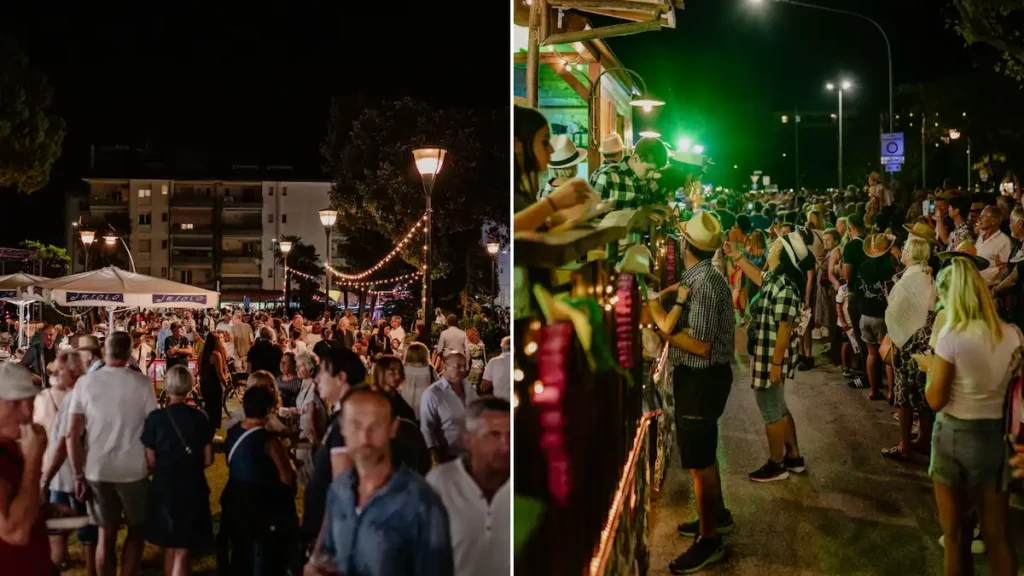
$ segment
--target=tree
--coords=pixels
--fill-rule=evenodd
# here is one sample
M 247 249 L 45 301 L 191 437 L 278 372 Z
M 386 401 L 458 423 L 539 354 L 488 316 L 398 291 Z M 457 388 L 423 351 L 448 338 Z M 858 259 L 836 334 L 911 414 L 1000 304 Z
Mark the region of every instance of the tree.
M 287 263 L 289 271 L 293 270 L 318 279 L 322 277 L 321 259 L 316 250 L 315 246 L 302 243 L 300 236 L 285 236 L 281 239 L 294 243 L 288 254 Z M 288 280 L 285 284 L 287 302 L 291 301 L 292 295 L 291 290 L 293 285 L 298 285 L 300 308 L 307 311 L 312 311 L 314 304 L 314 295 L 322 289 L 320 283 L 297 274 L 289 274 Z M 280 266 L 284 266 L 285 262 L 279 243 L 275 247 L 275 258 Z
M 59 157 L 65 131 L 63 119 L 49 112 L 52 101 L 52 90 L 45 76 L 33 70 L 28 59 L 12 41 L 0 40 L 0 188 L 14 188 L 24 193 L 37 191 L 48 183 L 51 168 Z
M 414 167 L 412 152 L 417 147 L 431 144 L 445 147 L 447 155 L 432 196 L 433 220 L 433 287 L 435 301 L 454 309 L 459 292 L 474 292 L 490 286 L 490 259 L 482 244 L 482 230 L 489 221 L 507 225 L 509 212 L 508 171 L 508 114 L 459 109 L 437 109 L 418 101 L 403 99 L 365 108 L 356 116 L 350 108 L 337 101 L 333 102 L 327 138 L 322 147 L 326 168 L 333 178 L 332 201 L 337 210 L 348 271 L 359 272 L 372 266 L 385 256 L 425 212 L 425 198 L 421 180 Z M 399 275 L 422 266 L 424 237 L 419 233 L 391 264 L 367 279 Z M 499 231 L 500 241 L 507 242 L 507 227 Z
M 1021 34 L 1024 29 L 1024 0 L 952 0 L 959 17 L 953 24 L 953 28 L 964 38 L 968 45 L 976 43 L 987 44 L 1000 52 L 1000 61 L 995 67 L 1020 83 L 1024 83 L 1024 39 Z
M 62 248 L 32 240 L 26 240 L 21 243 L 24 248 L 38 251 L 42 266 L 41 274 L 46 277 L 53 278 L 64 276 L 68 273 L 68 269 L 70 264 L 70 258 L 64 248 Z

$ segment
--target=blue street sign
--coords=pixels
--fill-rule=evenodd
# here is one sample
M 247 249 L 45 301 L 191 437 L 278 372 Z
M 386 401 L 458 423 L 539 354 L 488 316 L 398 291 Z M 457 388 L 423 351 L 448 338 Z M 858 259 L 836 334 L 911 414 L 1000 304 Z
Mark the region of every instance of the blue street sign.
M 889 164 L 885 164 L 885 172 L 900 172 L 902 164 L 896 163 L 891 163 Z

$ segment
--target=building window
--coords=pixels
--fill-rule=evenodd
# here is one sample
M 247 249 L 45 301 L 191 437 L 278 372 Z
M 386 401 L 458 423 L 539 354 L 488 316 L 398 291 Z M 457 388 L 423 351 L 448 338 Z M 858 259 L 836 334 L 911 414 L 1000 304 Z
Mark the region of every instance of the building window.
M 270 187 L 269 188 L 269 196 L 274 196 L 274 187 L 272 186 Z
M 140 213 L 138 216 L 138 225 L 151 225 L 151 213 Z
M 273 269 L 267 271 L 267 278 L 269 279 L 273 279 Z
M 287 223 L 287 216 L 286 214 L 282 214 L 281 217 L 281 223 Z
M 140 188 L 138 191 L 138 197 L 141 198 L 150 198 L 151 196 L 151 189 L 144 189 Z
M 271 212 L 269 215 L 268 213 L 268 218 L 267 222 L 270 223 L 274 223 L 274 216 Z
M 281 195 L 283 196 L 287 196 L 287 193 L 288 189 L 285 185 L 285 187 L 282 187 L 282 191 Z
M 168 248 L 168 244 L 167 240 L 162 240 L 161 243 L 161 247 L 162 249 L 166 249 Z
M 140 252 L 147 253 L 151 252 L 151 240 L 140 240 L 139 243 Z
M 181 226 L 181 230 L 193 230 L 194 228 L 194 224 L 192 223 L 183 223 L 179 226 Z
M 165 212 L 163 212 L 161 218 L 162 222 L 167 222 L 168 220 L 168 214 Z
M 167 276 L 167 269 L 166 267 L 162 267 L 161 270 L 161 277 L 166 278 Z
M 186 284 L 191 284 L 192 282 L 193 275 L 191 270 L 180 270 L 180 282 Z
M 165 185 L 161 185 L 161 192 L 164 196 L 168 195 L 168 185 L 164 184 Z

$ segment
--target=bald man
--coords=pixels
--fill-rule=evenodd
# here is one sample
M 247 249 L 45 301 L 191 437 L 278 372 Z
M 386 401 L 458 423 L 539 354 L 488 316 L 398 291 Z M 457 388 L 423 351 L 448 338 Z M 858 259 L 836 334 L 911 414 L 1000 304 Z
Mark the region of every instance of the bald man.
M 448 515 L 440 498 L 421 476 L 401 463 L 395 463 L 391 457 L 390 442 L 397 432 L 399 424 L 392 413 L 390 401 L 380 393 L 367 387 L 360 387 L 352 390 L 343 401 L 342 432 L 353 466 L 336 478 L 328 492 L 325 516 L 318 546 L 320 552 L 304 570 L 305 575 L 358 574 L 385 576 L 396 574 L 412 574 L 431 576 L 453 576 L 454 570 Z M 334 562 L 323 562 L 324 557 Z
M 987 206 L 982 212 L 978 222 L 979 233 L 976 243 L 977 255 L 987 259 L 990 267 L 980 273 L 988 285 L 992 286 L 997 284 L 1003 279 L 1012 248 L 1009 237 L 1000 230 L 1002 219 L 1001 210 L 996 206 Z

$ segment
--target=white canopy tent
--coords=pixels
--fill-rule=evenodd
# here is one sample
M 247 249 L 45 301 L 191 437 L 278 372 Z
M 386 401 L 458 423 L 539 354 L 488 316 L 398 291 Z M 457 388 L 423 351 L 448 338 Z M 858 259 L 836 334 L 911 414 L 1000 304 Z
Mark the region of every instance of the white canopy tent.
M 114 266 L 51 280 L 40 286 L 50 291 L 50 299 L 58 305 L 77 307 L 93 306 L 107 308 L 109 312 L 109 329 L 113 330 L 113 315 L 115 308 L 181 308 L 196 309 L 217 308 L 219 303 L 219 293 L 189 285 L 126 271 Z
M 29 303 L 43 300 L 40 289 L 32 290 L 50 279 L 22 273 L 17 273 L 0 277 L 0 298 L 18 306 L 19 318 L 18 343 L 19 348 L 27 344 L 24 323 L 25 309 Z

